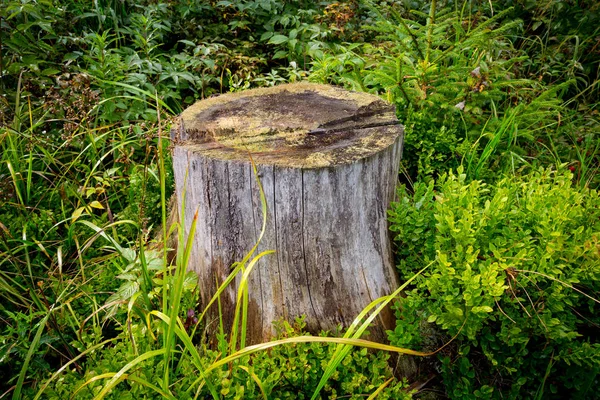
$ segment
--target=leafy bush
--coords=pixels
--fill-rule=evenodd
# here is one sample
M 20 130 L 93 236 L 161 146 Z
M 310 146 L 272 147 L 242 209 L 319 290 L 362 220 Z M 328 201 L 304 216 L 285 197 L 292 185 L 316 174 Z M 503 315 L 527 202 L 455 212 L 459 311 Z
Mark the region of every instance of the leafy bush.
M 597 191 L 571 187 L 572 173 L 541 168 L 528 175 L 504 178 L 492 186 L 479 181 L 468 182 L 461 167 L 456 174 L 443 175 L 436 183 L 416 183 L 414 195 L 400 191 L 401 200 L 392 206 L 390 218 L 398 248 L 400 275 L 406 277 L 428 264 L 432 264 L 414 290 L 408 292 L 397 308 L 398 328 L 389 334 L 392 342 L 403 345 L 432 345 L 423 339 L 433 340 L 431 323 L 449 336 L 458 335 L 459 341 L 454 351 L 442 359 L 442 370 L 448 394 L 455 398 L 542 398 L 559 398 L 589 395 L 598 382 L 600 363 L 600 345 L 595 330 L 599 323 L 600 257 L 598 250 L 600 234 L 600 197 Z
M 274 348 L 268 353 L 258 353 L 252 361 L 253 370 L 262 381 L 266 392 L 269 398 L 306 399 L 310 398 L 334 353 L 336 346 L 319 343 L 299 343 Z M 375 391 L 392 377 L 392 372 L 388 364 L 389 354 L 382 352 L 371 352 L 365 348 L 353 350 L 342 362 L 335 373 L 325 386 L 321 393 L 321 397 L 329 399 L 344 398 L 360 398 Z M 406 382 L 395 380 L 387 386 L 379 393 L 377 398 L 386 399 L 407 399 L 412 398 Z M 302 319 L 297 319 L 293 327 L 286 322 L 282 323 L 279 329 L 281 338 L 308 334 L 302 330 L 305 325 Z M 241 377 L 240 384 L 248 378 Z
M 519 29 L 520 21 L 513 21 L 500 25 L 505 13 L 473 21 L 464 10 L 438 9 L 433 1 L 428 13 L 395 7 L 384 7 L 381 12 L 372 5 L 371 12 L 376 16 L 366 28 L 377 36 L 373 42 L 353 47 L 354 56 L 350 58 L 348 49 L 339 47 L 339 52 L 331 52 L 316 60 L 312 76 L 314 80 L 344 83 L 355 89 L 378 93 L 397 105 L 398 118 L 405 126 L 405 139 L 404 164 L 411 179 L 434 176 L 458 165 L 476 139 L 490 129 L 499 116 L 494 113 L 500 103 L 506 103 L 508 99 L 507 90 L 535 84 L 531 81 L 515 79 L 514 66 L 521 58 L 506 37 L 508 31 Z
M 268 351 L 257 353 L 240 363 L 227 365 L 213 372 L 209 379 L 223 399 L 259 399 L 268 398 L 291 399 L 309 399 L 317 386 L 324 371 L 335 350 L 335 345 L 319 343 L 295 343 L 275 347 Z M 360 399 L 382 387 L 377 399 L 412 399 L 407 383 L 395 380 L 387 361 L 390 355 L 382 352 L 370 352 L 365 349 L 355 349 L 346 357 L 331 380 L 323 389 L 319 398 L 335 399 L 340 398 Z M 142 324 L 133 323 L 126 331 L 121 332 L 113 343 L 96 356 L 89 358 L 84 370 L 79 373 L 72 371 L 63 374 L 43 393 L 46 399 L 61 399 L 77 392 L 77 399 L 92 399 L 102 387 L 101 382 L 94 382 L 92 378 L 118 370 L 127 363 L 133 361 L 138 355 L 137 350 L 149 349 L 155 347 L 149 339 L 148 328 Z M 188 356 L 179 358 L 172 391 L 180 399 L 191 399 L 196 395 L 195 384 L 198 374 Z M 137 398 L 156 395 L 153 391 L 131 378 L 121 387 L 115 388 L 107 398 Z M 157 378 L 161 375 L 161 362 L 153 359 L 139 364 L 133 374 L 138 375 L 148 382 L 161 385 Z M 279 339 L 305 335 L 303 318 L 298 318 L 293 327 L 286 323 L 281 323 Z M 206 353 L 202 361 L 207 365 L 220 356 L 216 351 L 205 349 Z M 211 395 L 206 388 L 199 392 L 202 398 Z

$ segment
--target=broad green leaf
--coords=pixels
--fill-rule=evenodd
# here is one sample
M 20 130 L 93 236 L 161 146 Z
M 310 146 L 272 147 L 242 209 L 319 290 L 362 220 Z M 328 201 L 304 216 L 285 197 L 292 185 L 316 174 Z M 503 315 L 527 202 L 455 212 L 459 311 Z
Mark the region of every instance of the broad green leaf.
M 97 209 L 104 209 L 104 206 L 98 201 L 92 201 L 90 204 L 91 207 Z
M 280 44 L 284 43 L 288 41 L 288 37 L 284 35 L 275 35 L 269 39 L 268 43 L 271 44 Z
M 72 222 L 72 223 L 76 221 L 82 214 L 85 210 L 85 207 L 78 207 L 73 213 L 71 218 Z
M 472 312 L 475 313 L 488 313 L 493 312 L 493 309 L 491 307 L 487 306 L 477 306 L 472 308 Z

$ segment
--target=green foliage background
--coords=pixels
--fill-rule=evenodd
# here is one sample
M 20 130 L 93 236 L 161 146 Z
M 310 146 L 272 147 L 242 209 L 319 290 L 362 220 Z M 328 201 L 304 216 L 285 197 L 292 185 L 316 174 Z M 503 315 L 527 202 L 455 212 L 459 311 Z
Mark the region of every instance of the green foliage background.
M 399 178 L 404 185 L 390 213 L 399 273 L 405 281 L 426 265 L 428 269 L 396 304 L 397 327 L 389 333 L 391 344 L 434 351 L 456 335 L 456 339 L 437 356 L 424 361 L 419 378 L 451 398 L 593 398 L 600 368 L 598 341 L 599 205 L 598 73 L 600 66 L 600 7 L 593 1 L 321 1 L 244 0 L 240 1 L 6 0 L 0 6 L 0 329 L 0 391 L 17 399 L 42 395 L 60 399 L 77 391 L 78 398 L 93 398 L 105 387 L 101 374 L 113 373 L 145 353 L 172 347 L 152 337 L 164 325 L 148 316 L 180 298 L 179 317 L 202 358 L 194 361 L 179 337 L 173 356 L 140 361 L 130 379 L 114 388 L 109 397 L 154 398 L 160 393 L 143 381 L 185 397 L 200 362 L 210 364 L 217 356 L 205 343 L 217 341 L 222 354 L 228 354 L 226 334 L 205 332 L 193 276 L 176 275 L 155 241 L 173 185 L 166 133 L 173 117 L 195 101 L 225 92 L 306 79 L 377 94 L 394 104 L 405 129 L 405 148 Z M 298 343 L 247 356 L 230 368 L 216 369 L 198 393 L 226 398 L 260 398 L 266 390 L 269 398 L 310 398 L 338 348 L 328 344 Z M 343 361 L 322 390 L 323 398 L 358 398 L 378 392 L 381 398 L 412 397 L 408 382 L 392 378 L 386 355 L 357 349 Z M 301 321 L 296 327 L 282 326 L 283 338 L 303 334 Z M 173 263 L 181 265 L 183 253 Z

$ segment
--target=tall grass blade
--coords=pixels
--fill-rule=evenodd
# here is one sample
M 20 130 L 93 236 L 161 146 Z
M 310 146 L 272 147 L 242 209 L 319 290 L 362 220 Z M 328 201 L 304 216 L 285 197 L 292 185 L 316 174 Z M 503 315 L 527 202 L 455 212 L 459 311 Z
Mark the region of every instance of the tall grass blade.
M 238 332 L 239 329 L 241 332 L 240 347 L 245 347 L 247 311 L 248 295 L 248 282 L 249 276 L 257 262 L 261 258 L 266 255 L 276 253 L 272 250 L 267 250 L 262 252 L 252 259 L 247 268 L 243 272 L 239 285 L 234 316 L 234 322 L 233 322 L 230 346 L 231 351 L 236 351 L 236 345 Z M 241 329 L 238 328 L 240 317 L 240 308 L 242 308 L 241 316 L 242 320 Z
M 162 312 L 157 311 L 153 311 L 148 314 L 150 315 L 154 315 L 161 319 L 166 324 L 173 327 L 173 331 L 179 338 L 183 344 L 185 350 L 189 351 L 189 352 L 192 357 L 192 362 L 199 372 L 200 376 L 197 381 L 188 388 L 188 392 L 192 390 L 198 382 L 205 381 L 214 398 L 218 398 L 219 397 L 215 388 L 206 378 L 205 366 L 196 347 L 193 343 L 191 338 L 186 331 L 180 319 L 178 317 L 175 321 Z
M 7 161 L 7 166 L 12 179 L 14 188 L 18 198 L 21 205 L 25 205 L 22 194 L 21 195 L 20 184 L 20 179 L 18 179 L 12 164 L 10 161 Z
M 170 392 L 162 390 L 162 389 L 144 379 L 140 378 L 136 376 L 126 374 L 120 377 L 120 381 L 127 380 L 138 383 L 151 389 L 158 394 L 162 396 L 163 399 L 177 400 Z M 77 390 L 72 394 L 71 399 L 74 399 L 77 393 L 87 386 L 92 383 L 100 380 L 114 377 L 117 374 L 113 372 L 111 373 L 106 373 L 98 375 L 93 377 L 77 388 Z
M 534 400 L 541 400 L 545 397 L 543 397 L 545 385 L 548 378 L 552 369 L 552 367 L 554 363 L 554 354 L 553 352 L 549 361 L 543 378 L 539 388 L 538 389 L 535 395 Z
M 434 263 L 432 262 L 423 268 L 415 274 L 391 294 L 375 300 L 371 303 L 357 316 L 344 335 L 344 339 L 350 338 L 357 340 L 362 336 L 365 331 L 372 322 L 387 305 L 394 299 L 415 279 Z M 323 387 L 336 370 L 338 366 L 351 350 L 351 346 L 338 345 L 321 378 L 317 387 L 313 393 L 311 400 L 316 399 Z M 376 306 L 378 306 L 365 321 L 361 323 L 368 313 Z
M 330 337 L 310 336 L 297 336 L 263 343 L 246 347 L 230 355 L 211 364 L 204 372 L 207 373 L 231 362 L 246 356 L 278 346 L 287 344 L 308 343 L 334 343 L 350 347 L 362 347 L 372 349 L 416 356 L 427 357 L 436 354 L 439 350 L 432 352 L 422 352 L 390 345 L 387 345 L 363 339 Z
M 368 400 L 372 400 L 376 399 L 379 394 L 395 379 L 392 377 L 387 380 L 374 391 L 367 399 Z
M 179 313 L 184 284 L 184 280 L 191 251 L 193 244 L 194 234 L 197 224 L 198 212 L 196 210 L 186 245 L 182 264 L 177 266 L 175 273 L 175 281 L 171 287 L 170 314 L 170 319 L 171 323 L 167 325 L 167 328 L 165 344 L 165 371 L 163 384 L 165 389 L 169 380 L 169 373 L 171 366 L 170 353 L 174 344 L 174 331 L 175 325 L 172 321 L 176 321 Z
M 95 352 L 96 350 L 101 349 L 106 345 L 117 340 L 119 338 L 111 338 L 88 348 L 72 359 L 61 367 L 41 386 L 33 400 L 38 400 L 44 392 L 50 383 L 58 377 L 63 371 L 67 370 L 70 366 L 74 364 L 80 359 L 91 353 Z
M 88 221 L 84 220 L 77 220 L 76 223 L 85 225 L 86 226 L 93 230 L 96 234 L 85 243 L 81 251 L 83 252 L 90 247 L 93 242 L 98 236 L 102 237 L 108 241 L 122 257 L 128 259 L 128 254 L 124 248 L 119 245 L 117 241 L 106 233 L 105 230 L 113 226 L 125 224 L 131 224 L 137 227 L 137 225 L 134 221 L 128 220 L 116 221 L 113 223 L 108 224 L 105 228 L 101 228 L 94 224 Z
M 23 363 L 13 395 L 12 400 L 20 400 L 23 383 L 33 355 L 37 349 L 43 332 L 46 326 L 46 324 L 54 308 L 51 308 L 46 315 L 40 322 L 35 336 L 31 343 L 30 347 L 27 353 Z
M 161 349 L 150 351 L 144 353 L 125 365 L 116 373 L 112 377 L 105 385 L 101 391 L 94 397 L 94 400 L 98 400 L 102 399 L 119 383 L 124 379 L 126 379 L 125 373 L 131 369 L 137 366 L 144 361 L 163 354 L 167 350 Z
M 259 377 L 248 367 L 244 366 L 239 366 L 239 368 L 245 371 L 252 378 L 259 388 L 264 400 L 268 400 L 268 397 L 263 386 L 263 384 Z

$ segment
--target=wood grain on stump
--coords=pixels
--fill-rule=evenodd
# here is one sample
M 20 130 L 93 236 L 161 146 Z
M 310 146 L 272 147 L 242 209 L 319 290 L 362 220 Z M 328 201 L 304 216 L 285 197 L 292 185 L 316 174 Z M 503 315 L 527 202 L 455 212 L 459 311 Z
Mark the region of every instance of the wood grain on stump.
M 177 195 L 181 205 L 187 173 L 187 186 L 185 190 L 185 232 L 188 236 L 194 214 L 198 209 L 198 219 L 189 266 L 199 275 L 202 303 L 206 304 L 229 273 L 234 262 L 240 261 L 253 246 L 261 232 L 262 216 L 259 193 L 250 158 L 256 164 L 267 202 L 267 227 L 258 251 L 272 249 L 277 253 L 263 257 L 252 273 L 249 284 L 248 344 L 269 340 L 274 333 L 273 322 L 282 318 L 291 321 L 304 313 L 309 331 L 334 330 L 339 325 L 348 326 L 364 307 L 377 298 L 390 293 L 399 286 L 392 259 L 386 212 L 394 193 L 402 147 L 403 128 L 398 124 L 393 107 L 373 95 L 351 92 L 325 85 L 298 83 L 225 95 L 201 101 L 186 110 L 171 132 L 175 143 L 173 158 Z M 221 297 L 225 326 L 231 326 L 235 304 L 236 288 L 232 285 Z M 394 329 L 393 315 L 387 310 L 370 330 L 372 339 L 385 340 L 385 329 Z M 216 328 L 218 311 L 215 304 L 209 318 Z

